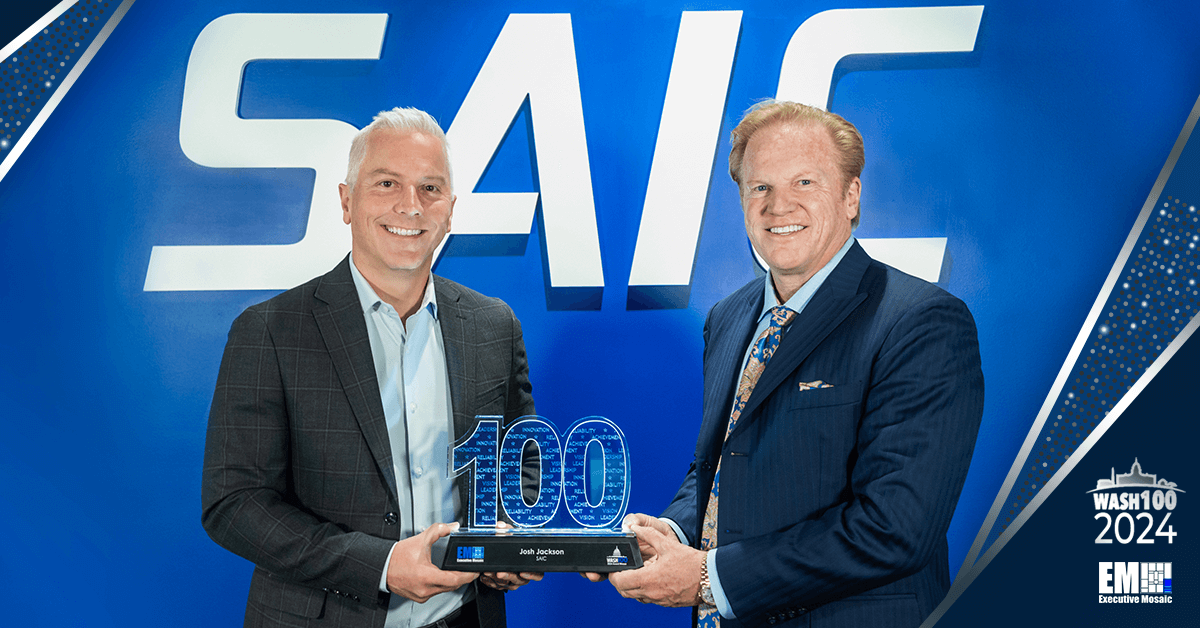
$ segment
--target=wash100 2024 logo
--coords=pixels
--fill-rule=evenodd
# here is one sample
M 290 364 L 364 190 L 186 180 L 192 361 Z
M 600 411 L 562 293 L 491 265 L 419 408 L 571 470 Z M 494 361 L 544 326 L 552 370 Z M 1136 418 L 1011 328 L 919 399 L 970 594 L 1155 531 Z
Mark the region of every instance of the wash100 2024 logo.
M 1136 457 L 1129 473 L 1117 474 L 1112 470 L 1109 478 L 1098 479 L 1096 488 L 1088 492 L 1092 495 L 1097 512 L 1094 519 L 1104 523 L 1095 540 L 1096 544 L 1112 544 L 1114 540 L 1121 544 L 1154 544 L 1157 538 L 1165 538 L 1168 544 L 1173 544 L 1177 534 L 1169 520 L 1178 503 L 1178 493 L 1185 493 L 1175 483 L 1159 478 L 1154 474 L 1144 474 Z

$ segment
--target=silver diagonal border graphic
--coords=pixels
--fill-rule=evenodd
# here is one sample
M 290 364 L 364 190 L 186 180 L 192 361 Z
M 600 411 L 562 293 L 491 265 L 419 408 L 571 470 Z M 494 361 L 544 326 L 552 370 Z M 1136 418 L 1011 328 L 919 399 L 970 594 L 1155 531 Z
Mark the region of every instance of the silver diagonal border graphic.
M 94 57 L 132 5 L 135 0 L 124 0 L 113 13 L 58 87 L 51 95 L 22 135 L 16 139 L 12 149 L 0 163 L 0 181 L 2 181 L 20 156 Z M 58 5 L 3 49 L 4 55 L 0 55 L 0 59 L 6 58 L 77 3 L 72 0 L 68 0 Z
M 1128 261 L 1139 241 L 1147 235 L 1143 232 L 1161 198 L 1166 185 L 1200 116 L 1200 97 L 1193 107 L 1157 179 L 1088 316 L 1001 489 L 959 572 L 958 576 L 946 598 L 922 626 L 932 626 L 1024 523 L 1107 429 L 1186 340 L 1200 323 L 1200 318 L 1194 318 L 1177 335 L 1088 435 L 1078 449 L 1065 456 L 1065 462 L 998 537 L 980 561 L 979 556 L 1010 496 L 1043 431 L 1045 424 L 1056 405 L 1069 378 L 1079 364 L 1079 357 L 1097 330 L 1097 324 Z
M 65 0 L 57 5 L 41 18 L 35 22 L 27 29 L 2 48 L 0 48 L 0 59 L 7 58 L 39 32 L 44 29 L 77 2 L 77 0 Z
M 1138 380 L 1078 449 L 1076 454 L 1071 457 L 1013 522 L 966 575 L 961 572 L 943 601 L 920 627 L 932 628 L 950 606 L 1003 548 L 1095 444 L 1116 421 L 1173 356 L 1187 341 L 1200 325 L 1200 317 L 1195 317 L 1188 324 Z

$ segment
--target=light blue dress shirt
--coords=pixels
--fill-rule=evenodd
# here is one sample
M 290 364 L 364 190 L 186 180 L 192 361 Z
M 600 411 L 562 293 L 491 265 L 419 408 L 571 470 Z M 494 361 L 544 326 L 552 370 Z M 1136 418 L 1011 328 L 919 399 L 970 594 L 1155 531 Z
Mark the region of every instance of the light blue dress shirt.
M 411 537 L 433 524 L 455 522 L 460 508 L 452 479 L 448 477 L 450 437 L 453 432 L 451 402 L 443 339 L 439 325 L 435 291 L 431 274 L 419 309 L 404 322 L 392 306 L 381 300 L 356 267 L 352 255 L 350 269 L 363 310 L 388 431 L 401 514 L 401 538 Z M 413 628 L 431 623 L 451 613 L 466 601 L 470 584 L 457 590 L 437 595 L 422 604 L 392 594 L 385 624 L 389 628 Z M 380 591 L 387 592 L 386 577 L 390 552 L 380 582 Z
M 816 292 L 840 262 L 854 243 L 855 239 L 852 235 L 825 266 L 799 288 L 783 305 L 800 314 Z M 745 351 L 741 369 L 736 373 L 739 381 L 741 374 L 749 360 L 754 341 L 770 324 L 770 311 L 779 304 L 769 271 L 764 284 L 765 295 L 757 326 Z M 724 618 L 737 618 L 722 589 L 716 563 L 718 547 L 708 551 L 706 558 L 711 590 L 719 613 Z M 677 523 L 669 519 L 664 519 L 672 528 L 683 543 L 691 544 Z M 791 324 L 784 328 L 784 336 L 790 330 Z

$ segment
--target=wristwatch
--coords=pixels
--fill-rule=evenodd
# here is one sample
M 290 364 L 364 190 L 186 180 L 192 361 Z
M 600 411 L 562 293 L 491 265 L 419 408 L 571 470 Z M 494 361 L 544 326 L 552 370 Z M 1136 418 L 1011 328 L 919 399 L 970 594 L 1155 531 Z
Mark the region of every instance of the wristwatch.
M 708 570 L 708 559 L 707 561 L 708 552 L 705 551 L 701 569 L 700 584 L 697 596 L 698 604 L 712 606 L 716 605 L 714 596 L 711 588 Z

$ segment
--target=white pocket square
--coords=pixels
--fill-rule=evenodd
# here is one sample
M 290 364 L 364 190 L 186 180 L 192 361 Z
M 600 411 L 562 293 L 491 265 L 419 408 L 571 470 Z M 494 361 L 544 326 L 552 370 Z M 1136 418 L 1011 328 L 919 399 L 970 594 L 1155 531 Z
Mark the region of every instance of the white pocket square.
M 831 388 L 834 386 L 821 380 L 817 380 L 812 382 L 799 382 L 798 387 L 799 391 L 805 391 L 815 389 Z

